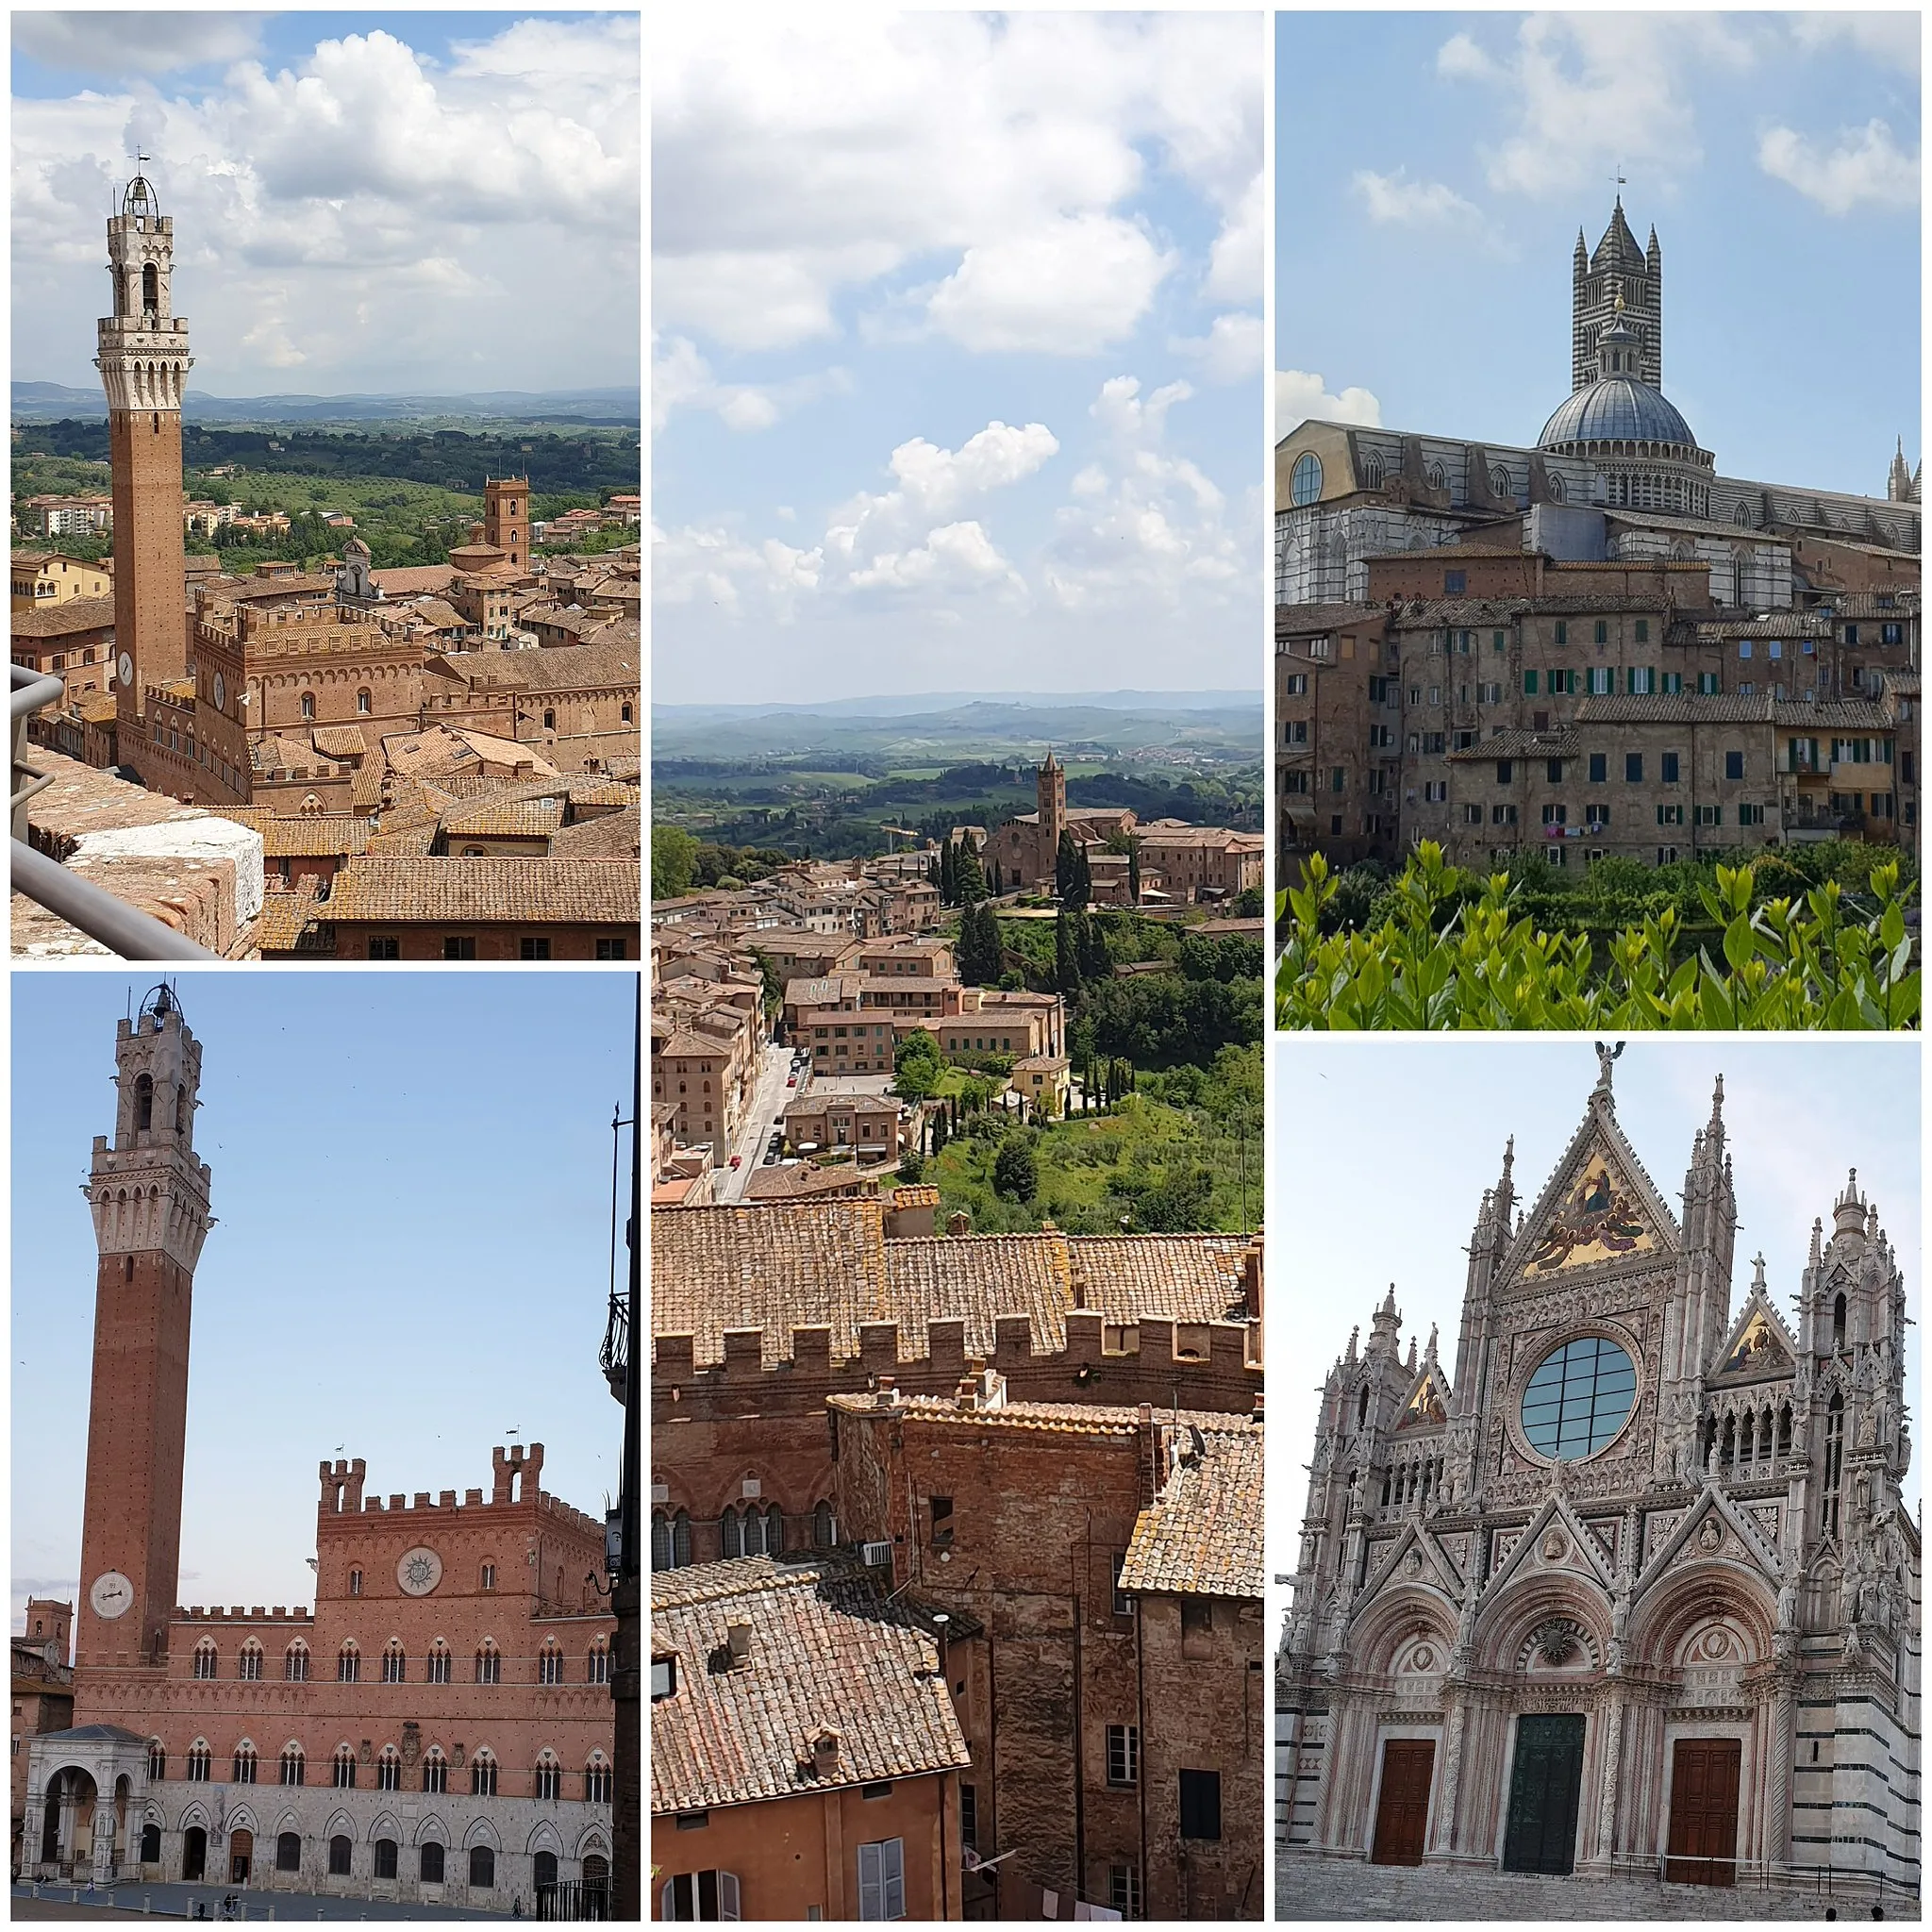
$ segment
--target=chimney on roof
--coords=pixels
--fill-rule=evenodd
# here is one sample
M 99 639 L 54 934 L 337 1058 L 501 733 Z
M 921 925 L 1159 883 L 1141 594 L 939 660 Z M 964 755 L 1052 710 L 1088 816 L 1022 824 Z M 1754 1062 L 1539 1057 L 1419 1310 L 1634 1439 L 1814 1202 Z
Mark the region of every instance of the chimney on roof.
M 827 1727 L 818 1731 L 810 1740 L 810 1756 L 813 1772 L 820 1776 L 829 1775 L 836 1770 L 841 1744 L 841 1735 L 837 1730 Z
M 970 1216 L 962 1210 L 953 1212 L 947 1219 L 947 1232 L 949 1236 L 963 1237 L 970 1232 Z
M 875 1407 L 890 1408 L 895 1406 L 898 1398 L 893 1376 L 880 1375 L 875 1379 L 874 1399 Z
M 726 1641 L 733 1669 L 744 1667 L 750 1660 L 753 1628 L 749 1621 L 735 1619 L 728 1622 L 726 1627 Z

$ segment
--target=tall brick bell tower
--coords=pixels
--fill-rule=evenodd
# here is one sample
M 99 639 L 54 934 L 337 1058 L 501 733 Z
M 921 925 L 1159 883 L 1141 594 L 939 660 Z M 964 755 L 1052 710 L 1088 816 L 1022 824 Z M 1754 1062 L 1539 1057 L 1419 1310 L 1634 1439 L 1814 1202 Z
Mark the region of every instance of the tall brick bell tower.
M 181 407 L 190 357 L 187 322 L 171 314 L 172 219 L 161 215 L 153 185 L 137 174 L 107 225 L 113 313 L 98 320 L 98 358 L 108 408 L 113 519 L 118 758 L 140 773 L 148 741 L 144 719 L 144 688 L 187 675 L 188 658 L 185 599 Z
M 208 1225 L 209 1168 L 193 1155 L 192 1133 L 202 1055 L 171 988 L 164 984 L 150 991 L 134 1020 L 118 1023 L 116 1044 L 118 1103 L 113 1145 L 96 1136 L 88 1188 L 99 1256 L 86 1481 L 74 1722 L 113 1721 L 114 1673 L 158 1664 L 165 1654 L 167 1623 L 176 1603 L 192 1277 Z

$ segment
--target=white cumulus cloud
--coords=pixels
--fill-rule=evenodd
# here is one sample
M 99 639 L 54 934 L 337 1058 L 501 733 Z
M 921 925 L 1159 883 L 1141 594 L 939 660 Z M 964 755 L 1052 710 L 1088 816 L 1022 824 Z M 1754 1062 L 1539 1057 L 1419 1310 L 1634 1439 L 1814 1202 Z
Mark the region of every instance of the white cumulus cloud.
M 1407 180 L 1406 170 L 1399 168 L 1391 175 L 1368 170 L 1356 171 L 1352 183 L 1363 201 L 1371 220 L 1382 224 L 1432 225 L 1478 217 L 1479 209 L 1443 183 Z
M 702 8 L 666 14 L 653 42 L 654 305 L 661 326 L 696 331 L 741 350 L 786 346 L 845 328 L 841 299 L 894 306 L 893 325 L 924 325 L 971 350 L 1091 353 L 1125 338 L 1182 256 L 1128 218 L 1124 205 L 1147 185 L 1151 161 L 1206 203 L 1220 225 L 1196 270 L 1214 300 L 1253 302 L 1259 294 L 1262 43 L 1258 15 L 831 14 L 774 19 L 722 46 Z M 874 286 L 905 270 L 932 276 L 915 291 Z
M 1510 133 L 1482 149 L 1489 184 L 1499 191 L 1541 197 L 1574 192 L 1602 176 L 1607 162 L 1628 161 L 1654 179 L 1669 179 L 1703 158 L 1692 97 L 1696 82 L 1707 66 L 1742 69 L 1755 58 L 1752 30 L 1730 16 L 1713 13 L 1661 14 L 1618 10 L 1529 15 L 1522 19 L 1511 46 L 1500 54 L 1485 47 L 1468 31 L 1451 36 L 1437 52 L 1439 75 L 1489 89 Z
M 407 24 L 319 41 L 308 55 L 270 72 L 242 42 L 219 84 L 173 94 L 150 78 L 120 92 L 12 102 L 15 369 L 21 375 L 88 382 L 93 317 L 100 313 L 104 215 L 136 141 L 146 144 L 162 208 L 175 222 L 175 300 L 194 329 L 197 388 L 241 395 L 291 366 L 320 390 L 557 388 L 635 382 L 641 290 L 636 245 L 641 170 L 638 16 L 607 15 L 574 21 L 510 21 L 492 38 L 458 43 L 445 65 L 409 45 Z M 216 14 L 216 27 L 176 48 L 191 53 L 237 31 Z
M 1860 129 L 1844 130 L 1829 149 L 1786 126 L 1774 126 L 1763 133 L 1757 158 L 1764 173 L 1789 185 L 1832 215 L 1845 215 L 1865 207 L 1894 209 L 1916 208 L 1920 191 L 1920 157 L 1900 151 L 1886 122 L 1874 119 Z
M 1321 375 L 1291 369 L 1274 373 L 1275 436 L 1285 436 L 1302 422 L 1311 420 L 1343 423 L 1375 428 L 1383 424 L 1379 399 L 1365 388 L 1351 386 L 1332 394 Z
M 1257 374 L 1263 365 L 1263 321 L 1259 316 L 1249 313 L 1228 313 L 1215 317 L 1206 337 L 1177 339 L 1170 345 L 1195 361 L 1205 380 L 1219 384 L 1237 383 Z

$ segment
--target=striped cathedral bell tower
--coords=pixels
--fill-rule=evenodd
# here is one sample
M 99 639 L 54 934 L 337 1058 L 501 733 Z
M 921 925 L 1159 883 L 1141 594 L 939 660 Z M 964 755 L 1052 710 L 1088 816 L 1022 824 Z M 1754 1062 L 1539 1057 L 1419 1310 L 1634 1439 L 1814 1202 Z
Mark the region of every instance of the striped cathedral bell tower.
M 108 221 L 108 239 L 113 313 L 98 320 L 98 367 L 108 404 L 114 539 L 115 663 L 119 761 L 142 772 L 149 741 L 144 723 L 144 690 L 186 675 L 189 660 L 185 600 L 181 408 L 190 358 L 187 323 L 171 312 L 172 219 L 161 215 L 153 184 L 138 173 L 123 195 L 121 212 Z
M 113 1710 L 113 1690 L 99 1674 L 156 1664 L 165 1656 L 167 1624 L 176 1602 L 192 1276 L 208 1226 L 209 1168 L 194 1155 L 192 1141 L 201 1053 L 171 988 L 164 984 L 149 992 L 136 1018 L 119 1023 L 116 1042 L 117 1115 L 113 1139 L 95 1137 L 88 1192 L 98 1243 L 97 1295 L 88 1443 L 76 1667 L 76 1724 L 90 1721 L 81 1710 Z

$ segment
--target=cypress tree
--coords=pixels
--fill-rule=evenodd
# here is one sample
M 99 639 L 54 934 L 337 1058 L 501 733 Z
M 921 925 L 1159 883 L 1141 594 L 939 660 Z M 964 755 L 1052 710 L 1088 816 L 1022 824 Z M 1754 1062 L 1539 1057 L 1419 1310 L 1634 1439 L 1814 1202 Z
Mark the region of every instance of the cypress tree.
M 1130 836 L 1128 841 L 1128 866 L 1127 884 L 1129 902 L 1137 908 L 1141 902 L 1140 839 Z

